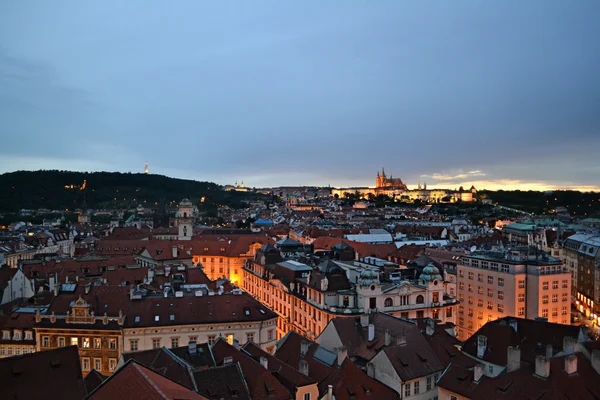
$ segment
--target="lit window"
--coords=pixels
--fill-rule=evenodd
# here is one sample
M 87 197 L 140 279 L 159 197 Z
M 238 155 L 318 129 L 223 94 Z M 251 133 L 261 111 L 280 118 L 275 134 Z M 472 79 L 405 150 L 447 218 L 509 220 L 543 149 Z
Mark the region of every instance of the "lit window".
M 89 349 L 90 347 L 90 339 L 88 338 L 83 338 L 82 343 L 82 347 L 85 349 Z
M 109 372 L 114 372 L 117 366 L 117 359 L 111 359 L 113 358 L 109 359 Z
M 228 344 L 232 345 L 233 344 L 234 336 L 233 334 L 227 334 L 226 336 L 226 340 Z
M 94 349 L 101 349 L 102 346 L 101 345 L 102 341 L 101 338 L 94 338 L 93 341 Z
M 72 337 L 71 340 L 71 345 L 74 346 L 78 346 L 79 342 L 77 337 Z
M 112 350 L 116 350 L 117 348 L 117 339 L 115 338 L 110 338 L 109 341 L 109 349 Z

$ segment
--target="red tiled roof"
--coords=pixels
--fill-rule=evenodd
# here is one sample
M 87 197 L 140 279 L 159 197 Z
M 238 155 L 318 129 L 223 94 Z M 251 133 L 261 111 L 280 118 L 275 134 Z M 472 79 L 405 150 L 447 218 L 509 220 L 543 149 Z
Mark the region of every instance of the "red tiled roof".
M 109 400 L 121 399 L 144 400 L 162 400 L 167 399 L 190 400 L 208 400 L 208 399 L 187 388 L 186 388 L 167 378 L 139 364 L 134 361 L 130 361 L 99 386 L 88 398 L 91 400 L 100 400 L 104 399 Z
M 225 357 L 231 357 L 234 363 L 239 363 L 247 383 L 251 396 L 252 400 L 265 400 L 269 399 L 284 400 L 290 399 L 291 395 L 290 391 L 283 385 L 268 371 L 263 366 L 248 355 L 236 349 L 224 340 L 220 338 L 212 348 L 213 354 L 218 365 L 222 365 L 224 361 Z
M 393 253 L 396 249 L 395 244 L 373 244 L 356 242 L 351 240 L 326 237 L 319 237 L 312 243 L 315 250 L 319 250 L 324 249 L 329 250 L 333 246 L 343 241 L 353 248 L 356 253 L 358 253 L 359 257 L 363 257 L 374 256 L 378 258 L 387 259 L 389 254 Z
M 69 346 L 63 348 L 7 358 L 0 358 L 0 399 L 24 399 L 33 400 L 40 399 L 47 400 L 50 395 L 57 397 L 63 400 L 82 400 L 86 394 L 77 346 Z
M 268 369 L 292 394 L 296 388 L 313 384 L 317 384 L 315 380 L 303 374 L 298 370 L 298 366 L 294 367 L 289 365 L 274 357 L 257 346 L 254 343 L 250 342 L 243 346 L 243 350 L 249 354 L 255 361 L 260 362 L 260 358 L 263 357 L 268 360 Z
M 188 324 L 197 324 L 227 322 L 261 321 L 276 318 L 277 315 L 246 294 L 237 295 L 229 294 L 197 297 L 187 296 L 178 298 L 150 297 L 132 301 L 125 323 L 126 328 L 153 326 L 164 326 Z M 135 321 L 139 316 L 139 322 Z
M 235 400 L 249 400 L 251 399 L 246 382 L 238 363 L 200 370 L 193 373 L 194 379 L 197 385 L 198 393 L 212 399 Z
M 333 368 L 331 373 L 324 380 L 319 383 L 319 392 L 322 394 L 326 393 L 331 384 L 336 400 L 395 400 L 399 398 L 398 394 L 393 390 L 385 385 L 367 376 L 364 371 L 355 365 L 350 359 L 346 358 L 342 364 L 341 368 Z
M 107 236 L 105 240 L 140 240 L 149 238 L 152 234 L 150 230 L 145 229 L 141 230 L 136 227 L 132 226 L 130 227 L 115 227 L 111 233 Z
M 535 366 L 525 366 L 509 373 L 502 374 L 494 378 L 483 376 L 479 382 L 474 383 L 473 370 L 453 365 L 447 369 L 439 381 L 438 386 L 457 394 L 461 395 L 473 400 L 520 399 L 553 400 L 564 399 L 577 400 L 600 399 L 600 385 L 598 385 L 598 374 L 592 367 L 589 361 L 580 353 L 574 353 L 577 360 L 577 372 L 569 375 L 564 372 L 565 362 L 565 356 L 550 358 L 550 373 L 548 378 L 541 378 L 535 375 Z
M 190 374 L 191 372 L 187 363 L 180 359 L 165 347 L 161 348 L 123 354 L 123 360 L 127 362 L 132 359 L 139 363 L 185 387 L 194 390 L 193 380 Z
M 563 348 L 563 339 L 568 336 L 575 339 L 579 338 L 580 327 L 511 317 L 507 317 L 487 323 L 474 334 L 464 343 L 463 351 L 473 357 L 477 356 L 477 347 L 478 335 L 487 336 L 487 349 L 482 360 L 495 364 L 503 366 L 507 364 L 507 350 L 509 346 L 521 348 L 521 359 L 531 364 L 535 363 L 535 356 L 545 354 L 546 345 L 551 344 L 555 352 Z M 517 321 L 517 332 L 508 324 L 510 320 Z

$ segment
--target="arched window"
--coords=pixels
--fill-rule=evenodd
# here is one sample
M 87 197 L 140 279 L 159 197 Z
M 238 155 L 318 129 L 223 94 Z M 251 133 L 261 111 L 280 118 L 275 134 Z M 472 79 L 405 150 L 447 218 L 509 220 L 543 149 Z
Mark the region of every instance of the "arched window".
M 418 295 L 416 299 L 416 303 L 418 304 L 422 304 L 424 303 L 424 299 L 423 295 Z
M 184 218 L 187 218 L 187 212 L 184 212 L 183 215 Z
M 384 306 L 386 307 L 390 307 L 393 306 L 393 300 L 390 298 L 386 298 L 384 302 Z

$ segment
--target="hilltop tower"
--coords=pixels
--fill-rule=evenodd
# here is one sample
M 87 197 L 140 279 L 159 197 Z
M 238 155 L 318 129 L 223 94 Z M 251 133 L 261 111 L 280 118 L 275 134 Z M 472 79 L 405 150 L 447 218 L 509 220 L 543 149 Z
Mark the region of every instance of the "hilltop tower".
M 144 173 L 147 175 L 149 174 L 148 162 L 146 160 L 145 165 Z

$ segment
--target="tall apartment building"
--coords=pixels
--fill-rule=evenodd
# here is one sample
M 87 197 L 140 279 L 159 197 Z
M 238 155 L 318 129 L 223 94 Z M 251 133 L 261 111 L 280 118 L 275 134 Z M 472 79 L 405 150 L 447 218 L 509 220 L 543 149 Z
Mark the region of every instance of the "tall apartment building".
M 465 340 L 489 321 L 509 316 L 531 319 L 542 317 L 553 323 L 570 324 L 570 299 L 571 275 L 558 259 L 531 247 L 516 247 L 509 250 L 478 252 L 463 257 L 457 269 L 459 303 L 457 331 L 459 340 Z
M 576 299 L 577 308 L 589 318 L 595 321 L 597 325 L 600 325 L 600 235 L 575 234 L 569 237 L 565 242 L 563 250 L 563 258 L 572 273 L 573 294 Z

